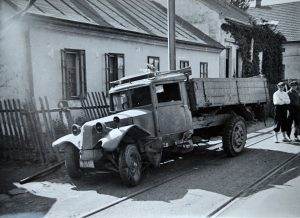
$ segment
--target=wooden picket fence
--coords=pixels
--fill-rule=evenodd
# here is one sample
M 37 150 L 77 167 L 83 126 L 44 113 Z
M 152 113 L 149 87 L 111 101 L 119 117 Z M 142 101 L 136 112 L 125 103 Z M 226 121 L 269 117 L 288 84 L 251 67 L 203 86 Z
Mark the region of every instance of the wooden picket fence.
M 81 101 L 82 106 L 89 120 L 97 119 L 99 117 L 103 117 L 108 115 L 109 113 L 109 106 L 107 102 L 106 97 L 104 92 L 90 92 L 89 94 L 88 92 L 86 98 Z
M 97 92 L 87 93 L 87 97 L 81 101 L 82 105 L 81 107 L 70 107 L 66 106 L 62 108 L 50 108 L 47 97 L 39 97 L 37 101 L 30 99 L 22 102 L 18 99 L 10 99 L 0 100 L 0 159 L 4 160 L 25 161 L 31 161 L 45 163 L 53 162 L 61 159 L 61 155 L 59 151 L 51 146 L 51 143 L 58 138 L 70 132 L 72 124 L 76 123 L 76 116 L 71 114 L 76 111 L 84 115 L 80 120 L 81 124 L 86 121 L 102 117 L 108 115 L 109 111 L 109 106 L 106 101 L 104 93 Z

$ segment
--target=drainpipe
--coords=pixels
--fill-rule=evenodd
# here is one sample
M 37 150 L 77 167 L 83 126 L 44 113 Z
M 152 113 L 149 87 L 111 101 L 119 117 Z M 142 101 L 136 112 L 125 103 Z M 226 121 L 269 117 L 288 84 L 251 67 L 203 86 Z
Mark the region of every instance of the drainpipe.
M 26 93 L 29 98 L 34 98 L 34 88 L 33 77 L 32 58 L 30 36 L 30 28 L 29 24 L 25 24 L 24 29 L 24 33 L 25 51 L 26 66 L 27 86 Z
M 175 0 L 168 0 L 168 54 L 169 58 L 168 60 L 169 70 L 176 70 L 176 60 L 175 35 Z

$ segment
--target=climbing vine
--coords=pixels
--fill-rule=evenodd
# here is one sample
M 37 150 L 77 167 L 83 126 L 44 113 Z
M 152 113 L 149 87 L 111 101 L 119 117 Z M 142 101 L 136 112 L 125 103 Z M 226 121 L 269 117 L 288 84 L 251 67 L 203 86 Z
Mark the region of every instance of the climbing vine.
M 262 66 L 262 74 L 267 78 L 270 83 L 275 83 L 283 79 L 282 51 L 282 45 L 286 40 L 284 36 L 279 32 L 275 31 L 270 25 L 258 25 L 254 22 L 250 25 L 246 25 L 231 21 L 227 20 L 227 23 L 222 24 L 222 29 L 228 33 L 230 33 L 237 43 L 240 49 L 241 55 L 243 62 L 242 71 L 243 77 L 248 77 L 255 76 L 261 73 L 259 71 L 260 62 L 259 57 L 259 53 L 262 52 L 263 53 Z M 253 42 L 253 55 L 251 61 L 251 45 Z

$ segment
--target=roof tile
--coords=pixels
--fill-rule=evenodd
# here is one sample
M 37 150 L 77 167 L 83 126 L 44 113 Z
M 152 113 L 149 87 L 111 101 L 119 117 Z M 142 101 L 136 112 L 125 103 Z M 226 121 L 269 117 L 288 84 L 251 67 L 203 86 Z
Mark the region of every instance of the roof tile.
M 269 21 L 277 21 L 279 22 L 277 28 L 287 39 L 287 41 L 300 41 L 300 1 L 296 1 L 298 2 L 294 2 L 278 4 L 256 8 L 250 8 L 248 11 L 252 16 L 259 20 L 262 19 Z

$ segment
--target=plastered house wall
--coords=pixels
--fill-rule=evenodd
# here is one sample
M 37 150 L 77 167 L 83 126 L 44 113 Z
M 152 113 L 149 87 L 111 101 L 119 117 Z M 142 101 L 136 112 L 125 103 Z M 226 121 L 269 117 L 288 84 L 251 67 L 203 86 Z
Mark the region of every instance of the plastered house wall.
M 27 79 L 27 73 L 28 67 L 26 59 L 26 36 L 25 38 L 26 25 L 22 22 L 17 22 L 9 23 L 8 20 L 12 16 L 14 15 L 13 11 L 2 2 L 0 2 L 1 8 L 0 15 L 1 23 L 0 46 L 0 98 L 23 98 L 29 94 Z
M 283 54 L 283 63 L 285 67 L 284 74 L 285 79 L 300 79 L 300 43 L 298 42 L 294 42 L 296 43 L 291 43 L 285 44 L 282 46 L 286 49 L 285 50 L 282 54 Z
M 106 91 L 105 78 L 105 53 L 123 53 L 125 57 L 125 75 L 135 74 L 146 68 L 147 60 L 147 56 L 158 56 L 160 59 L 160 71 L 168 70 L 168 62 L 167 43 L 163 42 L 153 42 L 127 38 L 119 39 L 113 36 L 90 33 L 84 31 L 65 28 L 63 30 L 55 30 L 48 28 L 40 27 L 31 28 L 30 33 L 30 41 L 32 52 L 32 63 L 34 90 L 35 96 L 48 96 L 52 105 L 62 99 L 62 79 L 61 58 L 60 51 L 65 48 L 74 49 L 80 49 L 85 50 L 86 58 L 86 73 L 87 91 Z M 219 71 L 218 67 L 219 61 L 219 51 L 208 51 L 204 48 L 182 46 L 177 49 L 177 68 L 179 68 L 179 60 L 189 60 L 193 73 L 192 77 L 200 77 L 200 62 L 208 62 L 209 68 L 209 77 L 219 77 Z
M 239 47 L 234 43 L 234 39 L 228 34 L 221 29 L 221 25 L 225 22 L 225 17 L 221 15 L 217 12 L 208 7 L 200 1 L 196 0 L 177 0 L 176 3 L 176 14 L 183 18 L 206 34 L 208 35 L 220 43 L 225 47 L 231 49 L 230 61 L 229 70 L 229 76 L 231 77 L 235 74 L 241 76 L 242 72 L 242 64 L 240 60 L 239 63 L 238 72 L 236 72 L 236 51 Z M 220 53 L 219 66 L 219 77 L 225 77 L 226 73 L 226 51 L 225 49 Z M 166 0 L 155 0 L 159 3 L 167 7 L 168 1 Z

